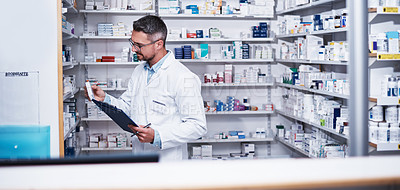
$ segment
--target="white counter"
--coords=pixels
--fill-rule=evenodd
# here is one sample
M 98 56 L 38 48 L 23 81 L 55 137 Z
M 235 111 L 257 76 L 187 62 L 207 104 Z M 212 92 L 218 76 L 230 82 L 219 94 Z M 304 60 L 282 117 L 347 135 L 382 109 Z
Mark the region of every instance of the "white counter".
M 393 157 L 374 157 L 339 159 L 280 159 L 237 161 L 190 161 L 155 163 L 121 164 L 72 165 L 48 166 L 0 167 L 0 189 L 120 189 L 214 189 L 261 188 L 265 189 L 280 188 L 306 188 L 329 187 L 343 187 L 391 184 L 400 184 L 400 156 Z

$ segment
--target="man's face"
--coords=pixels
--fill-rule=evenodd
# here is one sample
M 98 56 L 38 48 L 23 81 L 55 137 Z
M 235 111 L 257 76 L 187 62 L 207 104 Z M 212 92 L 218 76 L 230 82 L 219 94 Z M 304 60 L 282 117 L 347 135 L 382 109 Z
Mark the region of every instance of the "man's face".
M 135 43 L 140 47 L 132 47 L 132 51 L 137 53 L 138 59 L 142 61 L 148 61 L 152 60 L 155 56 L 155 54 L 156 54 L 154 45 L 155 45 L 149 38 L 148 40 L 148 35 L 143 32 L 139 31 L 140 32 L 132 30 L 131 40 Z M 144 47 L 141 47 L 139 46 L 143 46 Z

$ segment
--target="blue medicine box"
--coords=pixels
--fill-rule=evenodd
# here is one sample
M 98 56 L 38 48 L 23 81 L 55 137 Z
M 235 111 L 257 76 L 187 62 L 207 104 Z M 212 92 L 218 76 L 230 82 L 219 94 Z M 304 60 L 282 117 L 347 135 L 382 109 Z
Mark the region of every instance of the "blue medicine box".
M 199 7 L 196 5 L 188 5 L 187 4 L 186 9 L 196 9 Z
M 43 159 L 50 158 L 50 126 L 30 125 L 0 125 L 0 159 Z

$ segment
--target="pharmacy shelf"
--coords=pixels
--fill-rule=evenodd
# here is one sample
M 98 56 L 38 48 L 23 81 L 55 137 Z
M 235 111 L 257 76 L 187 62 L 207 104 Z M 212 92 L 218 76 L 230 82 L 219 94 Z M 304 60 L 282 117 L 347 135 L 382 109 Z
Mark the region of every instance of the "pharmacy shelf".
M 238 84 L 234 83 L 208 83 L 206 84 L 202 84 L 202 87 L 259 87 L 274 86 L 274 83 L 242 83 Z
M 74 34 L 73 34 L 65 29 L 63 27 L 62 32 L 62 36 L 63 40 L 74 39 L 78 39 L 78 37 Z
M 275 112 L 273 111 L 223 111 L 221 112 L 216 112 L 214 113 L 206 112 L 205 115 L 213 116 L 213 115 L 217 116 L 215 115 L 267 115 L 272 114 Z
M 63 95 L 63 101 L 65 101 L 67 99 L 72 98 L 78 91 L 79 93 L 79 89 L 75 89 L 75 91 L 71 92 L 69 92 Z
M 66 9 L 71 10 L 71 13 L 78 13 L 78 11 L 71 3 L 66 0 L 62 0 L 63 6 L 63 8 L 68 8 Z M 68 11 L 67 13 L 69 13 Z
M 348 95 L 340 94 L 326 91 L 320 90 L 311 89 L 301 86 L 292 85 L 290 84 L 280 83 L 276 82 L 277 86 L 289 88 L 305 91 L 306 91 L 318 94 L 330 96 L 340 98 L 346 99 L 350 99 L 350 96 Z
M 280 15 L 290 13 L 297 11 L 300 11 L 310 9 L 316 8 L 320 6 L 324 6 L 331 3 L 335 2 L 344 1 L 342 0 L 318 0 L 320 1 L 313 2 L 295 7 L 284 10 L 280 10 L 275 13 L 278 15 Z
M 281 38 L 285 38 L 300 37 L 305 36 L 309 34 L 310 33 L 297 33 L 295 34 L 282 34 L 276 35 L 277 40 L 278 39 Z
M 120 148 L 95 148 L 83 147 L 82 146 L 81 151 L 131 151 L 132 149 L 132 147 Z
M 251 16 L 233 15 L 208 15 L 194 14 L 188 15 L 190 14 L 176 14 L 172 15 L 165 14 L 161 15 L 158 15 L 162 18 L 167 19 L 208 19 L 221 19 L 240 20 L 248 20 L 246 19 L 252 20 L 259 19 L 261 20 L 274 18 L 274 16 Z
M 299 153 L 303 156 L 308 157 L 310 157 L 308 153 L 303 150 L 298 148 L 291 144 L 287 142 L 283 139 L 277 137 L 276 140 L 282 144 L 293 150 L 294 150 Z
M 272 111 L 235 111 L 225 112 L 225 111 L 223 112 L 212 113 L 206 112 L 205 115 L 208 116 L 226 115 L 267 115 L 275 113 Z M 104 117 L 106 118 L 81 118 L 81 121 L 84 122 L 105 122 L 112 121 L 112 119 L 108 117 Z
M 276 38 L 288 38 L 299 37 L 309 35 L 328 35 L 336 33 L 345 32 L 347 32 L 347 28 L 337 28 L 339 29 L 327 30 L 313 31 L 306 33 L 289 34 L 277 35 L 276 34 Z
M 370 142 L 369 145 L 375 148 L 376 148 L 377 151 L 400 151 L 400 143 L 374 143 Z
M 108 91 L 125 91 L 129 88 L 106 88 L 100 87 L 103 89 L 101 90 Z M 84 88 L 80 88 L 80 90 L 84 91 Z
M 371 102 L 375 102 L 378 104 L 376 105 L 387 106 L 395 106 L 400 105 L 400 98 L 398 97 L 370 97 L 369 100 Z
M 320 129 L 331 134 L 335 135 L 339 137 L 341 137 L 348 140 L 349 138 L 349 136 L 342 134 L 339 133 L 332 129 L 327 128 L 323 126 L 313 123 L 302 118 L 300 118 L 298 117 L 276 109 L 275 111 L 279 114 L 302 122 L 312 126 Z
M 369 21 L 370 23 L 374 21 L 375 18 L 382 16 L 393 16 L 395 15 L 400 16 L 400 7 L 384 7 L 380 6 L 376 8 L 371 8 L 368 10 L 369 14 Z
M 155 11 L 153 10 L 79 10 L 80 13 L 91 14 L 118 14 L 135 15 L 140 15 L 155 14 Z
M 254 42 L 273 42 L 275 38 L 187 38 L 181 39 L 167 39 L 167 41 L 165 42 L 172 43 L 190 43 L 213 42 L 217 42 L 215 43 L 222 42 L 231 42 L 235 41 Z M 131 37 L 129 36 L 81 36 L 78 38 L 86 40 L 123 40 L 128 39 Z
M 191 144 L 198 143 L 225 143 L 242 142 L 270 142 L 274 141 L 274 138 L 270 137 L 271 138 L 254 138 L 236 139 L 201 139 L 193 141 L 187 142 Z
M 87 40 L 126 40 L 130 38 L 130 36 L 81 36 L 78 38 L 82 39 Z
M 112 121 L 112 119 L 108 117 L 104 117 L 106 118 L 82 118 L 81 121 L 84 122 L 99 122 Z
M 295 63 L 312 64 L 330 65 L 342 65 L 347 66 L 348 64 L 348 62 L 346 61 L 333 61 L 315 60 L 303 60 L 285 59 L 276 59 L 276 62 L 285 63 Z
M 85 65 L 98 66 L 136 66 L 144 62 L 80 62 L 81 65 Z
M 185 42 L 186 43 L 190 43 L 211 42 L 217 42 L 215 43 L 222 42 L 230 42 L 235 41 L 254 42 L 273 42 L 274 40 L 274 38 L 185 38 L 183 39 L 167 39 L 167 42 L 172 43 L 176 42 L 177 43 Z
M 369 57 L 371 58 L 375 58 L 377 62 L 378 61 L 400 61 L 400 54 L 381 53 L 369 53 Z
M 182 63 L 213 63 L 217 64 L 222 63 L 222 64 L 229 63 L 250 63 L 270 63 L 276 61 L 273 59 L 177 59 Z
M 75 122 L 74 126 L 73 126 L 69 129 L 67 133 L 64 134 L 64 140 L 66 140 L 68 138 L 69 134 L 73 132 L 79 124 L 80 123 L 80 119 L 78 118 L 79 119 Z
M 71 69 L 78 65 L 78 62 L 63 62 L 63 70 L 66 70 Z

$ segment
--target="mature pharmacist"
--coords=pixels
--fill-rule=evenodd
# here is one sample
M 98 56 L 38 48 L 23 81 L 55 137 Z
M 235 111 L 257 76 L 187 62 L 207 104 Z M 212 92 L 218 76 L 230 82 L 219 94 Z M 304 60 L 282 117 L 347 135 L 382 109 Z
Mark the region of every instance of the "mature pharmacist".
M 132 34 L 129 40 L 132 47 L 132 51 L 137 53 L 138 60 L 146 61 L 135 68 L 129 81 L 128 90 L 118 98 L 112 96 L 107 94 L 98 86 L 91 86 L 96 100 L 103 101 L 118 107 L 128 114 L 140 127 L 129 126 L 134 131 L 139 133 L 132 139 L 133 152 L 158 152 L 160 155 L 160 160 L 179 160 L 183 158 L 186 151 L 186 142 L 197 139 L 202 136 L 207 132 L 205 115 L 201 93 L 201 83 L 198 77 L 180 62 L 175 59 L 173 54 L 170 50 L 166 50 L 165 45 L 167 34 L 167 28 L 163 20 L 156 16 L 145 16 L 134 22 Z

